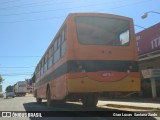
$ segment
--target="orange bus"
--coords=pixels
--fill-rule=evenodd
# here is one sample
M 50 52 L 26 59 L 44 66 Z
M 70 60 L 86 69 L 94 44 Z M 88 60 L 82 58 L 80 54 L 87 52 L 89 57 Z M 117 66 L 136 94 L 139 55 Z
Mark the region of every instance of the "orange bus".
M 42 99 L 47 99 L 47 105 L 50 106 L 58 101 L 72 100 L 81 100 L 84 106 L 90 107 L 91 106 L 96 106 L 98 101 L 98 97 L 100 93 L 114 93 L 118 92 L 127 93 L 140 91 L 140 78 L 139 76 L 137 58 L 138 60 L 137 54 L 134 29 L 133 24 L 133 20 L 130 18 L 116 15 L 99 13 L 72 13 L 74 14 L 69 14 L 53 40 L 38 64 L 35 70 L 33 79 L 34 83 L 34 95 L 38 103 L 42 102 Z

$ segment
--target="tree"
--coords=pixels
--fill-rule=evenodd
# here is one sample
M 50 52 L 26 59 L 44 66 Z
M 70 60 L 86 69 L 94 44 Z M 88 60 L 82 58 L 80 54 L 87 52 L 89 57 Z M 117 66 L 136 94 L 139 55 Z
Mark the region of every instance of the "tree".
M 0 74 L 0 85 L 4 80 Z
M 7 85 L 6 91 L 8 91 L 13 90 L 14 86 L 9 85 L 8 87 Z

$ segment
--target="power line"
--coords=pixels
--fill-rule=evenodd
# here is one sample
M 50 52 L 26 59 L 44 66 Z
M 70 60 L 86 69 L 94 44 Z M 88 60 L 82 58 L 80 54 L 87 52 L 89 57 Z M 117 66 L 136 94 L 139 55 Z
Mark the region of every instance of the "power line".
M 31 22 L 44 20 L 57 19 L 63 18 L 66 16 L 61 17 L 63 16 L 58 16 L 60 17 L 52 17 L 44 18 L 36 19 L 24 20 L 20 20 L 8 22 L 0 22 L 1 23 L 10 23 L 25 22 Z M 145 2 L 150 2 L 148 1 L 144 0 L 142 1 L 130 4 L 127 4 L 119 6 L 108 8 L 109 9 L 115 9 L 130 6 L 128 5 L 140 4 L 141 2 L 141 4 Z M 87 7 L 88 6 L 89 8 L 90 5 L 84 6 L 83 6 L 68 8 L 59 9 L 51 10 L 44 11 L 34 12 L 36 13 L 47 12 L 51 11 L 55 11 L 69 9 L 79 8 L 83 7 Z M 32 12 L 28 12 L 30 13 L 26 13 L 29 14 L 34 14 Z M 16 15 L 18 15 L 19 14 L 19 15 L 23 13 L 17 13 Z M 103 11 L 105 9 L 101 10 L 97 10 L 99 11 Z M 9 14 L 11 15 L 15 15 L 16 14 Z M 97 4 L 95 5 L 94 3 L 94 6 L 97 6 Z
M 42 56 L 0 56 L 0 58 L 36 58 L 37 57 L 38 58 Z
M 39 11 L 25 12 L 20 13 L 6 14 L 0 15 L 1 16 L 7 16 L 20 15 L 33 14 L 42 13 L 54 11 L 59 11 L 71 9 L 78 8 L 86 7 L 93 6 L 97 6 L 97 4 L 92 5 L 94 4 L 90 5 L 87 5 L 75 7 L 62 8 L 47 10 Z M 105 4 L 104 2 L 103 4 Z
M 62 8 L 54 9 L 39 11 L 26 12 L 18 13 L 6 14 L 0 15 L 1 16 L 9 16 L 20 15 L 33 14 L 42 13 L 54 11 L 59 11 L 71 9 L 79 8 L 88 7 L 99 6 L 104 4 L 108 4 L 108 2 L 103 2 L 105 3 L 97 4 L 91 4 L 80 6 L 72 7 Z M 125 1 L 123 0 L 119 0 L 121 1 L 117 1 L 120 2 Z M 114 6 L 113 8 L 109 8 L 111 9 L 115 8 Z M 147 0 L 145 0 L 145 1 L 146 1 Z M 142 2 L 142 1 L 141 0 L 141 2 Z M 121 7 L 121 6 L 120 5 L 120 7 Z M 118 8 L 118 7 L 117 6 L 117 8 Z
M 23 68 L 21 69 L 26 68 L 35 68 L 37 66 L 28 66 L 24 67 L 18 66 L 17 67 L 13 66 L 11 67 L 0 67 L 0 69 L 3 68 L 21 68 L 19 69 Z
M 0 74 L 2 76 L 14 76 L 27 75 L 32 75 L 34 73 L 32 72 L 26 72 L 24 73 L 4 73 Z
M 15 2 L 13 3 L 21 1 L 23 0 L 11 0 L 9 1 L 2 2 L 0 3 L 1 5 L 4 4 L 11 3 Z M 38 2 L 39 3 L 50 2 L 52 0 L 46 0 L 44 1 Z M 33 3 L 29 3 L 32 4 L 37 4 L 37 2 L 35 2 Z
M 3 76 L 25 76 L 30 75 L 31 77 L 33 73 L 29 74 L 0 74 Z
M 61 16 L 59 17 L 54 17 L 42 18 L 36 19 L 24 20 L 20 20 L 8 22 L 0 22 L 1 23 L 14 23 L 25 22 L 29 22 L 40 21 L 47 20 L 60 19 L 65 17 L 67 16 Z
M 4 73 L 0 75 L 9 74 L 32 74 L 34 72 L 26 72 L 24 73 Z
M 44 3 L 47 2 L 48 3 L 48 1 L 48 0 L 47 1 L 37 2 L 39 3 L 35 2 L 37 3 L 32 3 L 19 5 L 6 7 L 0 8 L 0 10 L 4 10 L 12 8 L 23 8 L 34 7 L 43 6 L 55 4 L 53 5 L 57 4 L 61 4 L 72 3 L 75 1 L 66 2 L 62 2 L 64 3 L 60 2 L 54 3 L 56 2 L 48 4 L 43 4 L 40 3 Z M 38 5 L 36 4 L 40 4 L 41 5 Z M 49 1 L 52 2 L 54 1 Z
M 1 2 L 0 4 L 4 4 L 13 2 L 17 2 L 21 0 L 14 1 L 16 0 L 11 0 L 9 1 Z

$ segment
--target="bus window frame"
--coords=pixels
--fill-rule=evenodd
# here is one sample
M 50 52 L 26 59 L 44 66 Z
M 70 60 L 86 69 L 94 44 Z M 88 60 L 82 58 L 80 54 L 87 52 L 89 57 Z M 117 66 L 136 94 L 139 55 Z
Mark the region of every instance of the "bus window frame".
M 48 55 L 48 62 L 47 60 L 48 64 L 48 70 L 51 66 L 52 68 L 53 62 L 53 45 L 49 48 Z
M 104 46 L 119 47 L 126 47 L 130 46 L 132 39 L 131 34 L 132 36 L 131 32 L 132 32 L 131 28 L 134 28 L 132 26 L 134 25 L 131 24 L 131 20 L 123 18 L 122 16 L 121 18 L 113 17 L 99 16 L 75 16 L 73 21 L 74 21 L 75 26 L 76 38 L 78 42 L 82 45 L 91 45 Z M 79 37 L 77 36 L 79 36 L 77 27 L 76 18 L 77 17 L 98 17 L 110 19 L 115 19 L 119 20 L 117 19 L 122 20 L 128 22 L 129 27 L 130 28 L 126 29 L 123 30 L 126 31 L 128 30 L 129 32 L 129 36 L 128 39 L 129 37 L 129 42 L 127 44 L 123 45 L 118 45 L 104 44 L 93 44 L 83 43 L 80 39 L 79 41 Z M 121 32 L 118 37 L 119 37 L 119 43 L 120 41 L 120 35 L 124 32 Z
M 48 69 L 48 50 L 44 57 L 44 74 Z
M 40 77 L 49 69 L 56 63 L 65 55 L 66 49 L 66 43 L 65 46 L 64 54 L 62 56 L 62 46 L 66 41 L 67 37 L 66 39 L 66 28 L 64 25 L 63 29 L 61 29 L 58 35 L 56 35 L 55 39 L 54 37 L 54 41 L 53 43 L 50 47 L 46 53 L 42 58 L 37 66 L 35 70 L 36 72 L 36 76 L 37 74 L 36 78 L 39 78 Z M 59 59 L 56 61 L 54 61 L 55 53 L 56 52 L 58 51 L 59 48 Z M 49 60 L 52 59 L 51 61 L 52 61 L 51 65 L 49 66 L 48 67 L 49 63 Z M 45 71 L 45 68 L 44 70 L 45 64 L 47 64 L 47 68 Z M 58 41 L 59 39 L 59 43 L 58 45 Z M 63 40 L 61 39 L 64 38 Z M 56 46 L 56 50 L 55 48 Z
M 66 41 L 66 27 L 64 26 L 60 31 L 58 35 L 55 37 L 55 40 L 53 46 L 55 47 L 56 45 L 56 50 L 54 47 L 53 55 L 54 53 L 53 57 L 53 61 L 54 61 L 53 65 L 59 61 L 65 54 L 66 48 L 66 44 L 65 43 Z M 59 51 L 58 54 L 59 58 L 55 61 L 55 55 L 57 51 Z M 64 53 L 62 56 L 62 45 L 65 44 L 65 51 L 64 49 Z M 64 37 L 64 41 L 63 39 Z

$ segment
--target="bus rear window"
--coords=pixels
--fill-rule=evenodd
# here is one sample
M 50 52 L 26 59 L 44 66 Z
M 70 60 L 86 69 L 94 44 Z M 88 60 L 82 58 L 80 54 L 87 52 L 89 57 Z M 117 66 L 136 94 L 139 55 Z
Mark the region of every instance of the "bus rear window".
M 104 17 L 99 17 L 89 16 L 91 17 L 85 16 L 77 16 L 76 18 L 75 16 L 76 27 L 78 35 L 78 40 L 83 44 L 103 45 L 120 46 L 129 45 L 129 30 L 130 26 L 129 21 L 120 19 L 116 19 Z

